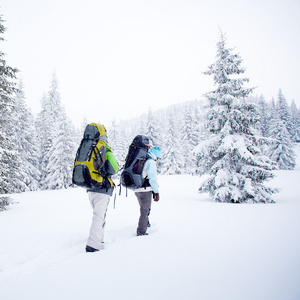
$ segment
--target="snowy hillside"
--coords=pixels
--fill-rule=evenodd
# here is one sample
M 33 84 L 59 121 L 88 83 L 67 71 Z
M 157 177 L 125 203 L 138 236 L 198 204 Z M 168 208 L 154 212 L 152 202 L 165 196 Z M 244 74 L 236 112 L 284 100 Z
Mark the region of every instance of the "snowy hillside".
M 107 217 L 105 241 L 105 249 L 96 253 L 84 253 L 92 216 L 86 192 L 79 188 L 56 191 L 29 192 L 12 196 L 19 203 L 0 213 L 1 232 L 0 237 L 0 297 L 4 300 L 24 300 L 115 299 L 130 300 L 199 299 L 258 300 L 262 299 L 283 300 L 295 300 L 300 298 L 300 148 L 296 148 L 297 166 L 294 171 L 276 171 L 277 178 L 270 185 L 283 188 L 281 192 L 274 197 L 276 204 L 228 204 L 211 202 L 208 197 L 197 193 L 200 182 L 199 177 L 183 176 L 160 176 L 161 200 L 157 203 L 153 203 L 150 219 L 152 226 L 149 230 L 149 236 L 136 237 L 135 232 L 139 214 L 137 201 L 131 191 L 126 198 L 124 188 L 121 196 L 117 196 L 115 210 L 111 201 Z

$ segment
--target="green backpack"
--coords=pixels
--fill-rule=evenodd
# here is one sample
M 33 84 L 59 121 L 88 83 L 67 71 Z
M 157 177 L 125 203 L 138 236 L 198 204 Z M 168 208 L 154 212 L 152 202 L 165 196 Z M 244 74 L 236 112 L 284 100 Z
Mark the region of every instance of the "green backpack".
M 72 182 L 76 185 L 89 189 L 97 189 L 102 188 L 104 183 L 104 179 L 101 173 L 101 170 L 105 163 L 106 158 L 107 144 L 107 136 L 105 127 L 102 125 L 94 123 L 91 123 L 86 126 L 84 133 L 83 138 L 77 151 L 73 171 Z M 113 186 L 113 181 L 109 178 L 107 178 L 111 186 Z

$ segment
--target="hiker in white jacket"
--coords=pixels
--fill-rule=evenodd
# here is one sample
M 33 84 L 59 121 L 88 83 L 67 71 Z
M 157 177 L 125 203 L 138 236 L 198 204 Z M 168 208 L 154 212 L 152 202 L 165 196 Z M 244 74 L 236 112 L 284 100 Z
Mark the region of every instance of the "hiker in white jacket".
M 144 167 L 143 172 L 143 176 L 146 180 L 145 181 L 145 186 L 134 191 L 139 203 L 140 207 L 140 216 L 138 225 L 137 230 L 137 236 L 145 235 L 149 235 L 146 233 L 147 229 L 150 225 L 149 220 L 149 216 L 151 208 L 152 194 L 155 201 L 159 201 L 159 186 L 157 180 L 157 163 L 161 158 L 161 151 L 159 147 L 154 147 L 148 152 L 147 156 L 147 160 Z

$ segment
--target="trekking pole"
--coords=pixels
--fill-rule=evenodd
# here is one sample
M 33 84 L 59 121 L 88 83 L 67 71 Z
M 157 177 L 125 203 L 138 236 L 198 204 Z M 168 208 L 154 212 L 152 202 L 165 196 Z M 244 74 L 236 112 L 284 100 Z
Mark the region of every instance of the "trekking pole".
M 115 191 L 114 201 L 114 205 L 113 206 L 115 210 L 116 197 L 116 193 Z

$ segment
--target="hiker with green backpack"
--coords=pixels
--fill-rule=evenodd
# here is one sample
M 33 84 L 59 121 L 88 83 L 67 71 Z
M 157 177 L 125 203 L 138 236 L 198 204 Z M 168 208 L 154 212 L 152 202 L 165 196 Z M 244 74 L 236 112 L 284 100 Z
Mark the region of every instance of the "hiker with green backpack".
M 86 126 L 83 138 L 77 152 L 74 165 L 73 176 L 73 183 L 86 189 L 88 193 L 90 203 L 93 210 L 93 214 L 92 223 L 90 228 L 90 232 L 86 247 L 86 252 L 94 252 L 100 250 L 103 242 L 106 214 L 109 202 L 115 187 L 111 177 L 118 172 L 119 166 L 112 152 L 111 146 L 107 136 L 106 130 L 104 126 L 96 123 L 91 123 Z

